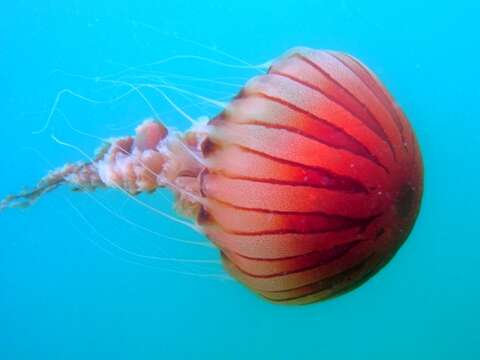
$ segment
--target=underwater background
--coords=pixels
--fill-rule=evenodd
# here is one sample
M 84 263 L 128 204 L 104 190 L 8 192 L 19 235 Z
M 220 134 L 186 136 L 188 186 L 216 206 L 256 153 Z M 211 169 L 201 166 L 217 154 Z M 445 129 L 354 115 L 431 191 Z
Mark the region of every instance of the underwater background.
M 204 246 L 205 238 L 190 229 L 161 216 L 150 208 L 174 214 L 171 197 L 166 191 L 139 197 L 150 209 L 113 190 L 84 194 L 62 189 L 47 195 L 27 210 L 10 209 L 0 212 L 0 359 L 295 359 L 404 359 L 408 356 L 423 359 L 480 359 L 480 232 L 478 224 L 480 119 L 478 2 L 474 1 L 264 1 L 121 0 L 99 1 L 16 1 L 3 4 L 0 16 L 0 186 L 0 198 L 35 184 L 49 169 L 69 161 L 85 159 L 83 154 L 54 140 L 77 146 L 91 156 L 104 137 L 129 135 L 144 118 L 157 116 L 169 126 L 185 130 L 190 121 L 162 96 L 161 88 L 180 109 L 193 118 L 214 115 L 220 110 L 205 99 L 228 101 L 247 79 L 263 70 L 254 66 L 275 58 L 294 45 L 341 50 L 358 57 L 379 76 L 407 114 L 414 127 L 423 152 L 425 169 L 425 192 L 420 216 L 410 237 L 390 263 L 360 288 L 328 301 L 305 306 L 278 306 L 266 302 L 224 274 L 216 249 Z

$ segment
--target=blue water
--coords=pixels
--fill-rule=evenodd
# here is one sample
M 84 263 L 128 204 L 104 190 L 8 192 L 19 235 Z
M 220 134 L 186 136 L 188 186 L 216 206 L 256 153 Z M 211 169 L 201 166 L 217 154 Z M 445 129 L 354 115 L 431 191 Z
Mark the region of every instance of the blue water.
M 51 134 L 90 153 L 100 142 L 71 128 L 101 137 L 132 133 L 136 123 L 156 112 L 167 124 L 184 130 L 190 124 L 151 88 L 141 89 L 149 104 L 127 84 L 159 84 L 168 72 L 168 81 L 184 89 L 216 99 L 227 99 L 255 70 L 228 67 L 189 57 L 141 67 L 177 55 L 203 56 L 221 63 L 241 64 L 230 55 L 252 64 L 262 63 L 297 45 L 346 51 L 361 59 L 381 77 L 408 115 L 419 138 L 425 162 L 425 192 L 421 214 L 408 241 L 385 269 L 357 290 L 327 302 L 301 307 L 274 306 L 260 299 L 234 281 L 224 279 L 219 264 L 178 263 L 171 258 L 218 260 L 216 252 L 200 246 L 180 244 L 128 223 L 125 218 L 157 233 L 200 242 L 202 237 L 182 225 L 177 225 L 112 191 L 87 195 L 61 190 L 50 194 L 26 211 L 10 210 L 0 213 L 0 359 L 302 359 L 406 359 L 480 359 L 480 317 L 480 231 L 478 227 L 480 118 L 478 1 L 460 1 L 290 1 L 187 1 L 183 0 L 27 1 L 3 3 L 0 18 L 0 175 L 0 197 L 34 184 L 50 167 L 83 157 L 79 152 L 52 141 Z M 196 98 L 171 91 L 167 94 L 193 118 L 215 114 L 216 109 Z M 160 195 L 140 197 L 153 207 L 171 212 L 171 199 Z M 171 74 L 212 79 L 221 78 L 230 84 L 214 84 Z M 44 126 L 53 107 L 55 111 L 47 129 L 38 135 L 31 134 Z M 64 89 L 70 89 L 77 97 L 65 92 L 54 107 L 55 98 Z

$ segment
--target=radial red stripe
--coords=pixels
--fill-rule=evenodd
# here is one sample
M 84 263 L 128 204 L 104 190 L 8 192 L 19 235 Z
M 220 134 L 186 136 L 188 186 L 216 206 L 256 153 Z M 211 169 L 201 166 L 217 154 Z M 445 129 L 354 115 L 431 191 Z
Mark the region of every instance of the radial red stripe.
M 396 155 L 392 143 L 375 117 L 365 105 L 361 103 L 344 87 L 334 79 L 320 67 L 306 58 L 300 56 L 298 57 L 318 71 L 322 71 L 329 81 L 333 82 L 339 89 L 345 92 L 345 94 L 336 94 L 336 92 L 331 90 L 328 92 L 305 79 L 302 79 L 294 75 L 283 72 L 279 70 L 274 70 L 270 72 L 272 74 L 283 77 L 308 87 L 321 94 L 345 109 L 348 112 L 359 119 L 363 122 L 384 141 L 387 143 L 395 159 Z
M 306 114 L 310 114 L 336 127 L 341 129 L 352 137 L 378 159 L 383 164 L 387 164 L 394 161 L 392 153 L 388 143 L 364 122 L 342 106 L 331 100 L 319 92 L 314 90 L 307 86 L 300 83 L 294 82 L 290 79 L 273 74 L 268 74 L 270 75 L 257 77 L 249 81 L 245 89 L 242 93 L 242 97 L 257 96 L 262 96 L 282 104 L 298 111 L 299 110 Z M 389 127 L 388 137 L 389 136 L 396 140 L 395 133 L 394 135 Z M 259 112 L 257 118 L 261 119 L 264 114 Z
M 400 133 L 403 142 L 405 141 L 404 126 L 406 120 L 400 109 L 396 106 L 393 98 L 384 87 L 375 77 L 372 73 L 365 68 L 354 58 L 350 56 L 335 52 L 327 52 L 327 54 L 331 56 L 348 68 L 367 86 L 383 105 L 385 109 L 390 113 Z

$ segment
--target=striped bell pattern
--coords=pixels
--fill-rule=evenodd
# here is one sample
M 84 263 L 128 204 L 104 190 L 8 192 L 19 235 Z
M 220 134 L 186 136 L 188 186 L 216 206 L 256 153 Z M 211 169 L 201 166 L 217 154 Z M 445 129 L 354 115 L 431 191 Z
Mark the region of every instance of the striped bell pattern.
M 197 218 L 205 233 L 221 250 L 224 265 L 235 278 L 268 300 L 285 303 L 308 303 L 328 298 L 358 286 L 390 260 L 409 234 L 418 212 L 422 193 L 423 169 L 418 144 L 408 120 L 385 88 L 371 71 L 353 57 L 339 52 L 302 49 L 293 50 L 273 63 L 267 74 L 251 79 L 223 112 L 209 122 L 208 136 L 203 143 L 202 153 L 209 166 L 202 174 L 201 191 L 207 200 Z

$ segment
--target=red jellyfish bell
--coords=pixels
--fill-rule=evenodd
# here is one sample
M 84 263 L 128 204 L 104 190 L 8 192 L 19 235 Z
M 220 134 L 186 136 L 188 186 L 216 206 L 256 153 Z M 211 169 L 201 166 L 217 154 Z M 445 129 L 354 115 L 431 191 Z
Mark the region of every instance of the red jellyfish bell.
M 221 248 L 225 265 L 231 274 L 249 287 L 272 301 L 305 303 L 327 298 L 356 286 L 380 269 L 393 255 L 409 234 L 418 212 L 422 190 L 422 163 L 417 143 L 408 121 L 383 86 L 368 69 L 350 56 L 335 52 L 298 49 L 275 61 L 266 75 L 252 79 L 222 114 L 211 122 L 208 150 L 205 154 L 210 163 L 209 172 L 204 176 L 203 191 L 211 204 L 203 225 L 207 236 Z
M 222 113 L 205 124 L 199 124 L 183 134 L 169 132 L 158 122 L 146 121 L 137 130 L 136 136 L 119 139 L 106 147 L 93 162 L 66 166 L 50 174 L 31 192 L 7 198 L 3 206 L 28 204 L 41 194 L 64 182 L 88 189 L 105 186 L 119 187 L 132 193 L 149 191 L 168 185 L 177 195 L 178 206 L 186 215 L 194 217 L 207 236 L 221 251 L 225 267 L 238 280 L 270 301 L 284 303 L 308 303 L 331 297 L 359 285 L 388 262 L 407 237 L 418 213 L 422 192 L 423 171 L 419 148 L 410 125 L 402 112 L 377 78 L 356 59 L 341 53 L 301 48 L 293 50 L 273 63 L 267 74 L 252 79 Z

